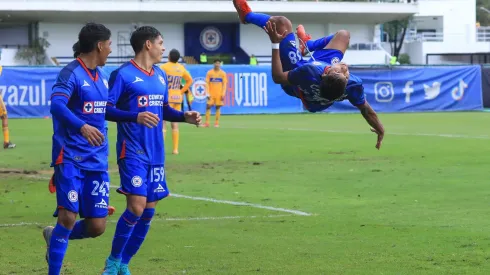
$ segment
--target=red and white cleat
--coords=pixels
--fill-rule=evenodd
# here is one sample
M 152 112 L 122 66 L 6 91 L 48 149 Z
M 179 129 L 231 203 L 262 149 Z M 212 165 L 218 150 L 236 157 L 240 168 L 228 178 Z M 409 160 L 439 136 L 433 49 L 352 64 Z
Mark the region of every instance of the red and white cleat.
M 311 35 L 306 33 L 305 29 L 303 25 L 298 25 L 298 26 L 296 29 L 296 33 L 298 37 L 300 43 L 299 44 L 299 49 L 302 55 L 305 56 L 307 47 L 306 45 L 307 41 L 311 40 Z
M 233 3 L 237 12 L 241 23 L 243 24 L 247 24 L 247 22 L 245 20 L 246 15 L 252 11 L 248 4 L 246 0 L 233 0 Z

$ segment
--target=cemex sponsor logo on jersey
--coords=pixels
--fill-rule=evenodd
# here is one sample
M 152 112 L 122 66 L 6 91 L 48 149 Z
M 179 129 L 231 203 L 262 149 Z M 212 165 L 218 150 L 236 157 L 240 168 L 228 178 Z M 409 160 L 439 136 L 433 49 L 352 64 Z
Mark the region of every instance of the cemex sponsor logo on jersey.
M 138 96 L 137 98 L 137 101 L 138 107 L 144 107 L 159 106 L 163 106 L 164 100 L 164 95 L 158 94 L 153 94 L 151 95 Z
M 83 105 L 83 114 L 105 114 L 107 101 L 85 101 Z

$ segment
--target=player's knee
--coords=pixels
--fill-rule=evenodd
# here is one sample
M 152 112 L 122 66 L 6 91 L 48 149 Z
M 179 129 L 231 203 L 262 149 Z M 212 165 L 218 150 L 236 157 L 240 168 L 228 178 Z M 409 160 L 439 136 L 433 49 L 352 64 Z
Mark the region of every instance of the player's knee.
M 105 231 L 105 226 L 101 227 L 97 227 L 90 231 L 89 230 L 89 235 L 91 238 L 95 238 L 101 236 Z
M 335 38 L 339 40 L 344 41 L 348 43 L 349 43 L 350 39 L 350 32 L 346 30 L 340 30 L 335 34 Z
M 76 218 L 77 214 L 69 211 L 65 209 L 60 209 L 58 213 L 58 223 L 62 225 L 62 226 L 71 230 L 74 226 L 76 221 Z
M 276 26 L 278 33 L 284 33 L 285 31 L 289 33 L 292 32 L 292 24 L 290 20 L 287 17 L 283 16 L 272 16 L 270 20 L 276 24 Z
M 146 205 L 146 203 L 141 204 L 143 205 L 139 204 L 131 204 L 127 206 L 127 208 L 130 212 L 139 217 L 140 216 L 142 215 Z
M 105 223 L 104 225 L 100 225 L 92 227 L 88 230 L 88 234 L 90 238 L 95 238 L 101 236 L 105 231 Z
M 101 235 L 105 232 L 106 224 L 106 219 L 104 218 L 97 218 L 95 219 L 86 219 L 87 233 L 88 237 L 93 238 L 95 238 Z

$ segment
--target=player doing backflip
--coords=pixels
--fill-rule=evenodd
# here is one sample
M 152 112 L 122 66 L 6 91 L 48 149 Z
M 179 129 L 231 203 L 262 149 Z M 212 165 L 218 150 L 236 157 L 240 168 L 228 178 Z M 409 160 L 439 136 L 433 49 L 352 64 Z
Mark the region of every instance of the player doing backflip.
M 380 148 L 384 135 L 384 128 L 376 113 L 365 99 L 364 90 L 361 79 L 349 73 L 348 65 L 340 62 L 349 45 L 350 35 L 348 31 L 342 30 L 333 35 L 314 40 L 306 33 L 303 26 L 299 25 L 297 29 L 297 35 L 300 41 L 299 50 L 296 46 L 296 41 L 291 22 L 285 16 L 272 16 L 265 14 L 252 12 L 246 0 L 232 0 L 242 24 L 253 24 L 265 30 L 269 36 L 272 43 L 272 76 L 275 83 L 280 84 L 283 90 L 290 96 L 300 98 L 305 108 L 311 112 L 323 111 L 331 106 L 336 101 L 341 101 L 348 99 L 350 103 L 358 108 L 363 116 L 371 127 L 371 131 L 378 135 L 376 149 Z M 307 52 L 312 53 L 310 60 L 304 60 L 303 57 Z

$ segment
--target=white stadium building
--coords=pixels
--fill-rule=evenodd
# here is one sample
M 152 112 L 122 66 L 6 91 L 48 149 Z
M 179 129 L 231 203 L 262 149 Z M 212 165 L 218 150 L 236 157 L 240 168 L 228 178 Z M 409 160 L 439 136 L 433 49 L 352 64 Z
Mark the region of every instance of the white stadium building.
M 390 54 L 390 45 L 384 42 L 386 36 L 382 30 L 382 23 L 413 16 L 402 51 L 409 54 L 413 64 L 459 63 L 484 62 L 490 49 L 490 31 L 476 26 L 475 0 L 367 0 L 363 2 L 295 1 L 251 1 L 250 5 L 254 11 L 278 15 L 284 15 L 291 19 L 294 25 L 303 24 L 308 32 L 315 38 L 330 34 L 340 29 L 345 29 L 351 32 L 351 44 L 344 61 L 350 64 L 385 64 L 389 62 Z M 237 23 L 238 19 L 231 1 L 112 0 L 23 0 L 11 1 L 3 0 L 0 6 L 0 45 L 2 49 L 2 65 L 20 65 L 23 61 L 15 60 L 15 54 L 18 48 L 25 46 L 39 37 L 45 38 L 50 44 L 47 50 L 48 57 L 45 64 L 64 64 L 72 59 L 72 46 L 83 23 L 93 21 L 105 24 L 113 33 L 113 51 L 110 62 L 115 65 L 124 61 L 133 54 L 129 42 L 129 37 L 132 30 L 139 25 L 153 25 L 162 32 L 167 50 L 175 48 L 184 53 L 185 49 L 184 23 Z M 244 53 L 257 56 L 260 64 L 268 64 L 270 60 L 270 50 L 268 37 L 258 28 L 247 25 L 239 25 L 239 44 Z M 187 63 L 193 63 L 192 58 L 186 58 Z M 445 5 L 450 1 L 453 5 Z

